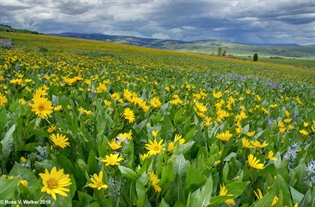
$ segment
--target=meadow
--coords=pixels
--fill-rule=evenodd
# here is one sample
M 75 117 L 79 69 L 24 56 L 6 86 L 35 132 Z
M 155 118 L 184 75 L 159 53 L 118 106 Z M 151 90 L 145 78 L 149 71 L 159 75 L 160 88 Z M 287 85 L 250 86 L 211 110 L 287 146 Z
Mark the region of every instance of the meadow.
M 113 43 L 41 35 L 10 33 L 0 33 L 1 38 L 12 38 L 16 48 L 0 50 L 0 206 L 118 206 L 147 206 L 172 207 L 231 206 L 280 207 L 315 206 L 315 70 L 278 64 L 244 61 L 197 54 L 151 49 Z

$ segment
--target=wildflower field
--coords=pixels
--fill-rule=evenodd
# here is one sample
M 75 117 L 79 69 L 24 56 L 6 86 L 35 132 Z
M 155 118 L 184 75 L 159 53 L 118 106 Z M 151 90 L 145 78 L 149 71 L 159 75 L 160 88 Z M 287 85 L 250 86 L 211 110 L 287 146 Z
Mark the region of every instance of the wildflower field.
M 172 207 L 231 206 L 280 207 L 315 206 L 315 70 L 274 64 L 244 61 L 201 55 L 149 49 L 112 43 L 39 35 L 7 33 L 0 33 L 0 37 L 13 39 L 15 49 L 0 51 L 0 206 L 89 206 L 93 207 L 114 206 L 147 206 Z

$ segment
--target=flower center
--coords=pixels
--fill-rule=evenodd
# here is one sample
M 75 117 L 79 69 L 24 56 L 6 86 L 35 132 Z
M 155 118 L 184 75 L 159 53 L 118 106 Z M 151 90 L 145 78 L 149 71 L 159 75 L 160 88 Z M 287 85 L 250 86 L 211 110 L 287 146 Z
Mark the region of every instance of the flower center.
M 39 112 L 40 111 L 43 111 L 45 108 L 41 103 L 38 107 Z
M 97 182 L 96 186 L 98 187 L 102 187 L 103 183 L 100 181 L 101 182 Z
M 51 177 L 48 181 L 47 179 L 47 185 L 49 189 L 56 189 L 58 186 L 58 181 L 56 179 L 52 178 Z
M 160 151 L 160 147 L 157 145 L 156 145 L 153 147 L 154 151 Z

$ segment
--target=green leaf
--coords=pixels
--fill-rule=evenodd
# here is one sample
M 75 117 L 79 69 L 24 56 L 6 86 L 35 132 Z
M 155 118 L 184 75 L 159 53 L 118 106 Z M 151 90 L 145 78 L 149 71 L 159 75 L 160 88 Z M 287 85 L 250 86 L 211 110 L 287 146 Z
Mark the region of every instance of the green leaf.
M 9 174 L 9 175 L 16 176 L 14 177 L 18 176 L 21 178 L 19 179 L 27 180 L 29 188 L 32 188 L 35 184 L 37 182 L 37 178 L 30 170 L 25 167 L 24 167 L 19 163 L 15 162 L 15 164 L 11 170 Z
M 61 165 L 64 170 L 64 172 L 70 174 L 74 174 L 74 167 L 72 163 L 67 157 L 62 154 L 59 154 L 57 160 L 60 165 Z
M 9 200 L 14 196 L 19 179 L 20 178 L 16 177 L 12 179 L 7 179 L 6 176 L 2 176 L 4 177 L 0 178 L 0 201 Z
M 163 197 L 158 207 L 170 207 L 168 203 L 166 203 L 164 199 Z
M 129 168 L 123 166 L 119 166 L 119 169 L 123 176 L 128 178 L 135 179 L 135 180 L 139 178 L 139 177 L 136 172 Z
M 173 125 L 171 119 L 170 120 L 169 116 L 166 115 L 164 118 L 164 121 L 163 126 L 161 130 L 161 137 L 164 137 L 165 140 L 170 140 L 172 139 L 173 129 Z
M 94 150 L 91 150 L 89 154 L 88 161 L 89 171 L 90 169 L 89 173 L 92 174 L 96 173 L 97 171 L 97 167 L 98 165 L 96 157 L 96 154 Z
M 165 182 L 169 183 L 173 182 L 175 178 L 174 177 L 174 168 L 172 162 L 170 162 L 166 165 L 168 166 L 163 166 L 161 177 L 159 184 L 159 185 L 163 185 Z
M 184 137 L 186 141 L 188 141 L 194 138 L 195 132 L 196 134 L 196 129 L 197 128 L 193 127 L 192 128 Z
M 1 141 L 2 147 L 2 155 L 5 161 L 9 158 L 10 153 L 12 149 L 13 143 L 13 132 L 15 131 L 16 127 L 16 126 L 17 125 L 13 124 L 10 129 L 9 129 L 5 135 L 3 140 Z
M 284 180 L 280 174 L 278 174 L 276 179 L 273 185 L 274 186 L 278 189 L 278 194 L 281 190 L 283 194 L 284 201 L 281 200 L 279 196 L 279 201 L 277 202 L 283 202 L 284 205 L 289 206 L 291 201 L 291 195 L 287 184 Z
M 195 142 L 196 141 L 192 141 L 185 143 L 179 146 L 176 151 L 176 154 L 181 154 L 185 155 L 191 148 Z
M 76 182 L 74 177 L 71 173 L 70 177 L 72 185 L 71 183 L 70 188 L 70 196 L 72 200 L 75 194 L 77 189 L 76 184 Z
M 232 197 L 230 196 L 213 196 L 215 197 L 211 197 L 210 202 L 210 206 L 212 205 L 216 205 L 224 203 L 227 199 L 232 199 Z
M 186 168 L 189 162 L 189 161 L 186 160 L 182 154 L 175 156 L 175 160 L 173 157 L 173 161 L 174 169 L 175 173 L 176 173 L 181 176 L 181 177 L 185 175 L 186 171 Z
M 261 199 L 253 206 L 256 207 L 265 207 L 269 206 L 267 207 L 271 206 L 271 205 L 276 194 L 277 189 L 275 188 L 272 189 Z
M 290 185 L 290 190 L 292 198 L 294 204 L 296 203 L 300 203 L 302 200 L 304 196 L 304 195 L 292 187 Z
M 242 194 L 246 188 L 246 186 L 250 183 L 249 181 L 247 182 L 235 181 L 235 182 L 227 184 L 226 187 L 228 190 L 228 194 L 233 194 L 232 198 L 236 198 Z
M 178 125 L 182 123 L 183 121 L 183 109 L 178 110 L 175 114 L 174 119 L 174 123 Z
M 205 183 L 206 181 L 206 180 L 205 176 L 201 173 L 199 169 L 192 165 L 188 165 L 186 171 L 186 178 L 185 182 L 189 185 L 191 185 L 195 184 L 199 186 L 199 187 Z
M 145 203 L 146 197 L 146 193 L 147 191 L 145 187 L 141 181 L 140 182 L 140 178 L 139 178 L 136 183 L 136 190 L 138 198 L 137 202 L 137 206 L 139 207 L 143 207 Z
M 210 200 L 213 188 L 213 183 L 212 176 L 210 176 L 205 184 L 202 188 L 200 188 L 191 194 L 190 193 L 189 199 L 189 203 L 188 201 L 187 206 L 192 207 L 201 207 L 206 206 L 210 204 Z

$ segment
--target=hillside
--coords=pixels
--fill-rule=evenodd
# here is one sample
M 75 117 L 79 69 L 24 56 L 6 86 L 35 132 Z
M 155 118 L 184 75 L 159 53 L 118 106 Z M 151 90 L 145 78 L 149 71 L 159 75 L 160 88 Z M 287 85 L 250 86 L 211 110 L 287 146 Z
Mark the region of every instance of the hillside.
M 107 35 L 96 33 L 63 33 L 59 34 L 52 34 L 59 36 L 80 38 L 98 40 L 110 42 L 116 42 L 120 43 L 153 48 L 172 50 L 176 50 L 190 52 L 194 52 L 208 54 L 216 54 L 218 47 L 222 47 L 222 49 L 227 51 L 227 54 L 238 55 L 238 56 L 247 55 L 251 55 L 256 52 L 260 54 L 260 56 L 267 56 L 265 57 L 274 56 L 288 57 L 301 58 L 310 58 L 315 56 L 315 46 L 284 45 L 269 45 L 265 46 L 259 45 L 250 45 L 238 43 L 223 42 L 218 40 L 205 40 L 189 41 L 169 40 L 165 40 L 145 38 L 125 36 L 119 36 Z

